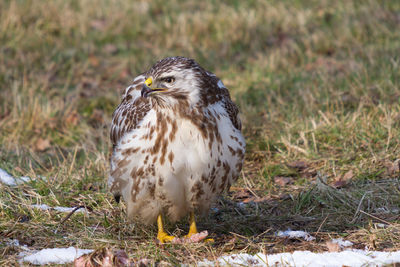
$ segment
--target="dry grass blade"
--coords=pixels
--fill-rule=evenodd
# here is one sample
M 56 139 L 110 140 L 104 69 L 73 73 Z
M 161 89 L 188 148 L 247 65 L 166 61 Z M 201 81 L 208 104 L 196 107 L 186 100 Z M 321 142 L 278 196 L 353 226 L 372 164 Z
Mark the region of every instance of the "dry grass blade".
M 325 252 L 330 239 L 341 237 L 354 243 L 353 248 L 394 251 L 400 249 L 400 204 L 399 159 L 400 137 L 399 12 L 399 1 L 323 1 L 305 2 L 296 0 L 288 1 L 140 1 L 136 2 L 99 0 L 95 5 L 89 1 L 0 1 L 0 167 L 15 177 L 28 176 L 33 180 L 16 186 L 0 185 L 0 266 L 17 265 L 21 247 L 7 245 L 13 238 L 32 249 L 64 247 L 123 249 L 130 259 L 148 259 L 154 265 L 194 264 L 198 261 L 237 252 L 256 253 L 262 251 L 268 254 L 299 249 Z M 112 113 L 119 101 L 122 90 L 131 83 L 131 79 L 162 57 L 176 55 L 191 57 L 221 78 L 240 108 L 247 148 L 242 176 L 231 192 L 218 200 L 209 213 L 197 224 L 200 230 L 208 230 L 215 243 L 158 246 L 155 241 L 156 228 L 127 222 L 124 203 L 116 204 L 108 192 L 106 181 L 110 149 L 109 126 Z M 284 240 L 273 234 L 287 228 L 315 233 L 316 241 Z M 33 208 L 33 204 L 72 207 L 80 205 L 94 209 L 88 214 L 74 211 L 66 215 L 54 210 L 45 211 Z M 188 226 L 185 219 L 175 228 L 167 228 L 174 234 L 186 233 Z

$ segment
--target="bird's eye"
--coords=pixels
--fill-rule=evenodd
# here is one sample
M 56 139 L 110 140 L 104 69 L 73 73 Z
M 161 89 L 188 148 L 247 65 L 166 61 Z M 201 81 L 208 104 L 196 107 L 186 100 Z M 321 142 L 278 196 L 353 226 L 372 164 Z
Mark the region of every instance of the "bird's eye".
M 172 83 L 176 80 L 172 77 L 167 77 L 163 79 L 166 83 Z

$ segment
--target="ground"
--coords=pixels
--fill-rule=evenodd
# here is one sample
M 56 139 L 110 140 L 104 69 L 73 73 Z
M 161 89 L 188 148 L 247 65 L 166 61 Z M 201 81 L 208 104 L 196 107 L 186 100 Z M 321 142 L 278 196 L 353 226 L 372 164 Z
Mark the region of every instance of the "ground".
M 400 124 L 400 1 L 302 1 L 298 0 L 276 1 L 103 1 L 94 4 L 89 1 L 1 1 L 0 9 L 0 167 L 16 177 L 29 176 L 35 181 L 13 186 L 0 185 L 0 265 L 9 265 L 18 260 L 19 249 L 5 245 L 7 240 L 15 239 L 34 249 L 71 246 L 93 249 L 107 247 L 124 249 L 132 260 L 144 258 L 163 264 L 190 263 L 231 253 L 273 253 L 303 249 L 314 251 L 327 251 L 326 240 L 342 237 L 353 242 L 355 248 L 369 248 L 384 251 L 400 250 L 400 184 L 399 180 Z M 199 221 L 198 229 L 208 229 L 215 243 L 158 246 L 155 241 L 157 228 L 127 223 L 123 204 L 117 205 L 107 191 L 106 184 L 110 146 L 108 135 L 111 115 L 120 100 L 121 93 L 134 77 L 163 57 L 176 55 L 194 58 L 207 69 L 217 74 L 231 91 L 232 97 L 239 106 L 247 145 L 246 160 L 241 178 L 228 194 L 220 198 L 208 216 Z M 90 213 L 74 213 L 68 219 L 66 213 L 33 209 L 32 204 L 73 207 L 83 205 Z M 317 238 L 313 241 L 289 240 L 275 236 L 276 231 L 289 229 L 307 231 Z M 168 230 L 174 234 L 183 234 L 189 227 L 184 220 L 176 225 L 170 224 Z

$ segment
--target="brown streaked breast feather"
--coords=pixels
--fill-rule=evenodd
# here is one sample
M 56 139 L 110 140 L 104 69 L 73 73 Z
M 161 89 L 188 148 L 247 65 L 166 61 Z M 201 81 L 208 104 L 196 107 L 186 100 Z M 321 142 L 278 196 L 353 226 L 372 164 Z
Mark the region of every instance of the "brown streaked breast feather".
M 142 97 L 138 97 L 132 100 L 128 94 L 114 112 L 111 127 L 110 134 L 110 138 L 114 147 L 122 137 L 123 137 L 125 133 L 137 128 L 139 124 L 151 108 L 149 100 Z

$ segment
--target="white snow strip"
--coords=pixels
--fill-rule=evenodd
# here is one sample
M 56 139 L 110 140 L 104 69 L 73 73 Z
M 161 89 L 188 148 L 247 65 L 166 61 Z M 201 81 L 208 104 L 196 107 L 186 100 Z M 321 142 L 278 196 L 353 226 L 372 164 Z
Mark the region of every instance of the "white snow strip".
M 58 206 L 54 207 L 51 207 L 45 204 L 37 205 L 39 204 L 33 204 L 35 205 L 31 205 L 31 207 L 40 209 L 45 210 L 53 209 L 60 212 L 67 212 L 65 213 L 71 212 L 76 208 L 74 207 L 62 207 Z M 86 209 L 82 208 L 79 209 L 74 212 L 82 212 L 87 213 Z
M 301 266 L 320 267 L 324 266 L 328 267 L 341 266 L 349 266 L 353 267 L 364 266 L 381 266 L 389 264 L 400 263 L 400 251 L 394 252 L 364 251 L 365 250 L 347 250 L 340 252 L 333 252 L 315 253 L 308 251 L 296 251 L 292 253 L 283 253 L 267 255 L 267 256 L 261 253 L 255 255 L 245 254 L 236 254 L 220 257 L 215 262 L 207 260 L 198 263 L 198 266 L 263 266 Z
M 8 241 L 6 241 L 6 245 L 12 247 L 18 247 L 24 250 L 29 251 L 29 248 L 25 245 L 20 245 L 20 243 L 18 239 L 8 239 Z
M 31 178 L 25 176 L 18 178 L 12 176 L 8 173 L 2 169 L 0 167 L 0 182 L 10 186 L 15 186 L 19 184 L 24 183 L 31 180 Z
M 343 240 L 342 238 L 337 238 L 339 239 L 332 239 L 331 242 L 334 243 L 338 244 L 341 248 L 351 246 L 354 244 L 352 242 L 347 240 Z
M 276 233 L 276 236 L 281 237 L 287 237 L 290 239 L 302 238 L 307 241 L 311 241 L 315 239 L 316 238 L 312 236 L 308 233 L 304 231 L 293 231 L 289 229 L 289 230 L 284 231 L 280 231 Z
M 19 247 L 20 245 L 19 240 L 17 239 L 11 239 L 7 241 L 6 244 L 8 246 Z
M 73 262 L 77 258 L 85 254 L 91 253 L 94 250 L 88 249 L 77 249 L 73 247 L 67 248 L 60 248 L 44 249 L 37 252 L 33 254 L 23 257 L 21 261 L 27 262 L 38 265 L 53 264 L 64 264 Z

